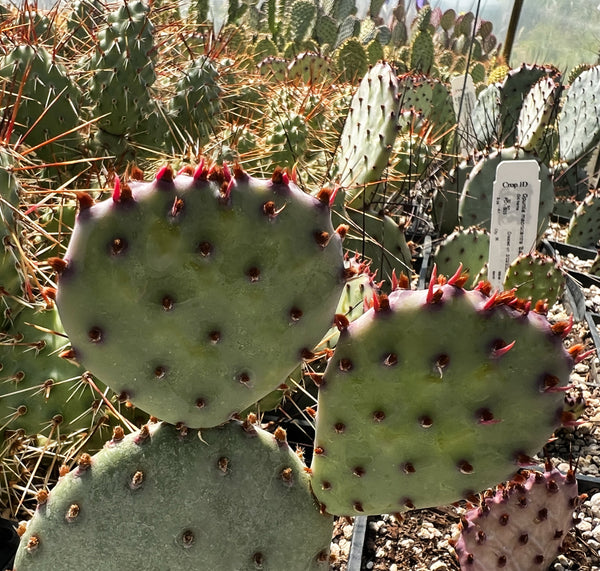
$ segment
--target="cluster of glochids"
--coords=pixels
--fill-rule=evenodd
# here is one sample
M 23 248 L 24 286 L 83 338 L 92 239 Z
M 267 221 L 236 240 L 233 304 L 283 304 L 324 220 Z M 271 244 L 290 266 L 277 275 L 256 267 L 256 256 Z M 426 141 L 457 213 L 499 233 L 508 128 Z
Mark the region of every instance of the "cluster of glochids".
M 80 194 L 80 209 L 65 257 L 50 261 L 59 274 L 56 302 L 72 347 L 72 357 L 106 381 L 113 391 L 159 419 L 128 436 L 116 428 L 113 438 L 96 456 L 82 455 L 75 470 L 66 471 L 52 490 L 39 493 L 37 510 L 23 534 L 14 569 L 46 569 L 65 559 L 82 562 L 100 556 L 106 544 L 113 545 L 112 557 L 102 556 L 109 570 L 134 566 L 141 553 L 163 566 L 210 568 L 226 552 L 229 568 L 251 569 L 326 568 L 334 515 L 380 514 L 451 503 L 507 479 L 541 449 L 556 427 L 576 421 L 563 403 L 572 364 L 588 355 L 579 344 L 565 351 L 562 341 L 573 322 L 550 325 L 545 316 L 546 305 L 518 299 L 512 291 L 498 293 L 483 281 L 469 292 L 461 266 L 448 280 L 433 272 L 428 290 L 409 290 L 409 278 L 393 275 L 390 294 L 375 293 L 355 321 L 335 312 L 347 280 L 356 272 L 346 267 L 341 243 L 347 228 L 331 226 L 330 209 L 336 194 L 324 191 L 316 198 L 302 192 L 285 172 L 277 169 L 270 180 L 255 179 L 241 169 L 201 165 L 195 169 L 162 167 L 152 181 L 117 182 L 111 196 L 97 204 Z M 289 448 L 284 430 L 265 433 L 254 414 L 243 422 L 235 419 L 239 412 L 274 389 L 315 347 L 333 321 L 340 333 L 323 375 L 316 378 L 319 388 L 313 461 L 309 469 Z M 277 516 L 255 521 L 265 499 Z M 235 536 L 235 549 L 214 548 Z M 162 525 L 149 528 L 143 523 L 161 518 Z

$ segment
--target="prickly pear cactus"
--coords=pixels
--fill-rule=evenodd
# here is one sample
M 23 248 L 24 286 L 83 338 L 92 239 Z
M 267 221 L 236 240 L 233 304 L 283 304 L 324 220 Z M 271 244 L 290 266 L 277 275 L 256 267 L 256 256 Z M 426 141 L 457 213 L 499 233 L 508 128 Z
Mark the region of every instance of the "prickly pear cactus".
M 451 503 L 506 479 L 541 448 L 561 421 L 563 406 L 563 387 L 567 384 L 574 359 L 562 346 L 561 333 L 569 329 L 567 324 L 552 328 L 545 317 L 520 305 L 510 293 L 489 295 L 487 285 L 465 292 L 460 270 L 442 286 L 433 275 L 428 291 L 395 290 L 387 297 L 373 298 L 373 308 L 344 329 L 320 385 L 315 442 L 315 453 L 312 465 L 313 491 L 329 513 L 345 515 L 390 513 Z
M 531 570 L 545 570 L 560 552 L 560 548 L 567 533 L 573 525 L 574 511 L 584 497 L 578 495 L 577 482 L 572 469 L 565 475 L 548 464 L 544 472 L 526 471 L 519 474 L 512 480 L 483 495 L 480 505 L 469 510 L 461 522 L 462 530 L 455 547 L 462 570 L 487 571 L 491 569 L 500 568 L 510 571 Z
M 302 81 L 306 83 L 317 83 L 322 82 L 330 77 L 331 67 L 331 63 L 328 58 L 318 54 L 309 52 L 304 52 L 297 55 L 289 64 L 287 70 L 287 77 L 292 81 Z
M 19 94 L 17 100 L 13 102 L 16 109 L 15 119 L 16 131 L 30 147 L 36 147 L 36 153 L 41 160 L 50 163 L 78 158 L 83 144 L 82 136 L 75 129 L 80 123 L 80 113 L 79 109 L 81 94 L 79 89 L 69 76 L 65 68 L 55 60 L 43 46 L 19 45 L 0 60 L 0 77 L 6 80 L 16 82 L 14 92 Z
M 517 128 L 523 107 L 527 99 L 527 95 L 535 84 L 543 77 L 548 77 L 556 82 L 560 82 L 560 73 L 554 68 L 535 65 L 522 64 L 521 66 L 508 72 L 500 88 L 501 141 L 504 146 L 509 146 L 517 144 Z M 526 115 L 530 111 L 525 111 Z
M 249 423 L 231 422 L 221 427 L 182 434 L 170 425 L 151 424 L 126 437 L 117 429 L 112 440 L 96 456 L 82 455 L 76 468 L 62 477 L 52 490 L 38 495 L 38 507 L 23 536 L 14 564 L 15 571 L 53 569 L 68 560 L 72 567 L 89 567 L 90 561 L 101 561 L 107 571 L 144 568 L 150 571 L 169 569 L 207 570 L 214 569 L 311 571 L 328 569 L 328 553 L 332 530 L 332 517 L 321 514 L 312 496 L 303 464 L 286 442 L 284 433 L 271 434 Z M 269 517 L 258 517 L 266 508 Z M 107 545 L 112 556 L 107 557 Z
M 211 134 L 215 131 L 221 109 L 222 90 L 218 83 L 219 74 L 215 65 L 209 57 L 200 57 L 193 61 L 183 73 L 176 85 L 176 94 L 169 103 L 169 110 L 172 117 L 175 134 L 174 148 L 186 148 L 184 143 L 191 144 L 193 148 L 202 148 L 208 141 Z
M 349 37 L 337 48 L 333 55 L 334 66 L 342 81 L 352 81 L 358 78 L 362 78 L 368 71 L 368 56 L 360 41 L 353 37 Z
M 281 82 L 286 80 L 289 63 L 287 59 L 274 56 L 269 56 L 262 60 L 257 66 L 258 72 L 262 75 L 272 78 L 275 82 Z
M 291 167 L 303 156 L 307 149 L 307 141 L 309 133 L 306 118 L 300 114 L 290 112 L 276 117 L 270 133 L 266 138 L 265 142 L 267 146 L 266 150 L 272 163 L 276 165 Z
M 104 14 L 104 7 L 99 0 L 76 0 L 73 4 L 66 23 L 68 34 L 68 38 L 66 41 L 66 48 L 73 53 L 81 53 L 82 48 L 86 48 L 91 44 L 93 37 L 103 20 Z
M 530 90 L 525 97 L 522 106 L 517 124 L 517 140 L 520 147 L 527 151 L 533 151 L 536 147 L 546 132 L 547 127 L 551 122 L 552 116 L 556 114 L 557 109 L 559 90 L 558 84 L 553 77 L 547 76 L 541 78 Z
M 369 269 L 369 263 L 363 262 L 358 254 L 351 258 L 347 257 L 345 261 L 346 272 L 350 276 L 347 280 L 342 296 L 341 296 L 336 309 L 336 320 L 341 316 L 350 322 L 354 321 L 369 309 L 368 302 L 379 289 L 374 280 L 375 274 Z M 334 347 L 339 339 L 340 331 L 335 325 L 330 330 L 324 337 L 319 345 L 319 348 L 324 346 L 329 347 Z
M 399 108 L 398 81 L 391 66 L 385 62 L 372 67 L 361 82 L 352 99 L 348 117 L 344 126 L 332 168 L 332 179 L 339 185 L 350 189 L 345 192 L 348 205 L 363 192 L 363 186 L 380 180 L 388 162 L 397 133 L 397 120 Z M 368 204 L 376 190 L 376 186 L 371 184 L 363 201 Z
M 434 253 L 434 259 L 439 274 L 448 276 L 453 274 L 460 263 L 469 275 L 469 279 L 466 283 L 467 286 L 473 286 L 478 283 L 476 277 L 488 261 L 490 241 L 489 233 L 485 230 L 474 227 L 454 231 L 439 244 Z
M 0 387 L 0 416 L 3 420 L 3 425 L 10 430 L 22 429 L 28 434 L 48 434 L 52 432 L 55 438 L 59 432 L 69 432 L 93 426 L 102 413 L 97 414 L 101 401 L 98 395 L 80 379 L 85 370 L 59 355 L 69 342 L 65 337 L 55 309 L 27 308 L 19 312 L 9 331 L 0 334 L 0 364 L 4 381 Z
M 289 10 L 289 20 L 288 24 L 287 37 L 291 40 L 298 43 L 303 41 L 309 38 L 316 21 L 317 15 L 317 6 L 313 2 L 306 0 L 295 0 Z
M 253 179 L 240 169 L 201 166 L 175 175 L 168 166 L 160 170 L 153 181 L 117 185 L 111 199 L 83 209 L 79 214 L 65 258 L 54 262 L 60 272 L 57 300 L 60 315 L 78 361 L 98 377 L 107 380 L 116 393 L 159 419 L 194 427 L 218 425 L 275 389 L 312 349 L 330 325 L 345 281 L 341 239 L 331 224 L 328 194 L 320 200 L 305 194 L 278 169 L 271 180 Z
M 580 204 L 575 209 L 569 222 L 566 239 L 566 243 L 586 248 L 595 248 L 600 240 L 600 193 L 596 192 L 590 192 Z
M 394 270 L 398 276 L 402 273 L 410 275 L 412 271 L 412 254 L 407 242 L 404 225 L 396 219 L 383 212 L 379 212 L 368 209 L 362 211 L 346 209 L 348 220 L 352 222 L 346 239 L 345 246 L 348 251 L 358 253 L 364 258 L 372 261 L 372 270 L 377 270 L 382 277 L 391 275 Z
M 501 109 L 500 105 L 501 91 L 500 87 L 495 84 L 491 84 L 479 92 L 475 106 L 470 117 L 470 123 L 472 127 L 474 140 L 476 148 L 480 150 L 496 143 L 501 140 Z
M 415 24 L 418 28 L 413 36 L 411 44 L 411 51 L 410 66 L 411 70 L 426 73 L 430 73 L 434 64 L 435 54 L 434 52 L 435 48 L 432 34 L 429 28 L 430 14 L 428 17 L 422 18 L 418 25 Z M 430 6 L 425 6 L 418 17 L 421 18 L 421 14 L 426 11 L 431 11 Z
M 13 170 L 16 160 L 8 149 L 0 148 L 0 215 L 0 287 L 3 293 L 0 299 L 0 321 L 2 325 L 2 330 L 6 330 L 7 323 L 10 323 L 13 313 L 21 307 L 19 301 L 24 293 L 24 286 L 26 282 L 22 260 L 23 252 L 21 245 L 21 239 L 22 226 L 19 218 L 16 214 L 20 199 L 21 187 Z
M 449 234 L 453 232 L 459 223 L 458 216 L 459 199 L 468 175 L 473 168 L 474 164 L 472 160 L 463 160 L 451 170 L 444 178 L 442 185 L 434 191 L 432 203 L 432 216 L 435 227 L 440 234 Z
M 558 120 L 558 126 L 560 142 L 560 158 L 569 163 L 581 158 L 591 151 L 600 140 L 600 80 L 600 66 L 595 66 L 581 72 L 566 91 L 566 96 Z
M 504 281 L 504 290 L 510 290 L 514 288 L 516 297 L 530 301 L 534 304 L 539 301 L 546 301 L 550 307 L 554 305 L 564 290 L 566 284 L 564 272 L 553 258 L 533 251 L 518 256 L 507 269 Z
M 150 89 L 156 78 L 154 63 L 155 56 L 153 35 L 154 27 L 148 17 L 148 6 L 139 0 L 127 1 L 107 16 L 107 26 L 98 33 L 96 47 L 88 63 L 88 68 L 91 73 L 89 81 L 89 98 L 94 107 L 94 116 L 99 118 L 96 124 L 100 129 L 114 136 L 122 136 L 135 131 L 136 126 L 150 100 Z

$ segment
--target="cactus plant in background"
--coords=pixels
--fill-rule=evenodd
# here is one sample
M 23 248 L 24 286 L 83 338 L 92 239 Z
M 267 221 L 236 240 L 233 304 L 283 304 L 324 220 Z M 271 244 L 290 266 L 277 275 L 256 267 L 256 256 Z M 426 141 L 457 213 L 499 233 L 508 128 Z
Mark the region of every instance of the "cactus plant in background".
M 540 301 L 546 302 L 550 307 L 554 305 L 564 291 L 566 284 L 566 280 L 564 272 L 555 260 L 548 256 L 533 251 L 528 253 L 520 254 L 507 268 L 503 284 L 505 290 L 513 290 L 518 298 L 528 300 L 534 305 Z
M 10 95 L 5 98 L 3 113 L 12 112 L 13 107 L 17 111 L 14 115 L 15 126 L 13 133 L 18 142 L 33 148 L 42 161 L 52 163 L 74 160 L 81 156 L 83 140 L 78 130 L 80 125 L 79 108 L 82 95 L 77 85 L 68 75 L 64 67 L 54 59 L 43 46 L 19 45 L 0 60 L 0 76 L 4 82 L 5 90 Z
M 179 153 L 185 152 L 186 146 L 190 146 L 194 149 L 200 149 L 207 143 L 211 134 L 217 129 L 216 124 L 219 119 L 221 104 L 222 90 L 218 83 L 218 72 L 214 63 L 210 58 L 202 57 L 191 62 L 188 69 L 184 70 L 176 86 L 176 93 L 169 103 L 169 111 L 173 119 L 171 128 L 173 133 L 171 145 Z
M 565 100 L 558 119 L 558 125 L 560 141 L 560 155 L 563 160 L 570 163 L 589 153 L 600 140 L 600 121 L 598 117 L 598 105 L 600 66 L 595 66 L 580 73 L 574 80 L 567 90 Z
M 150 88 L 156 79 L 154 64 L 155 55 L 154 27 L 148 16 L 148 7 L 142 2 L 138 0 L 123 4 L 107 16 L 107 26 L 98 33 L 96 47 L 85 67 L 89 74 L 88 87 L 88 97 L 93 109 L 93 116 L 97 118 L 97 130 L 94 141 L 96 153 L 115 155 L 117 164 L 124 159 L 128 150 L 126 136 L 135 133 L 137 126 L 151 102 Z
M 392 146 L 396 138 L 399 107 L 398 81 L 390 65 L 384 62 L 373 67 L 360 83 L 359 87 L 352 99 L 349 114 L 340 138 L 340 144 L 335 156 L 331 177 L 336 184 L 346 189 L 346 204 L 352 204 L 356 197 L 360 197 L 358 203 L 369 205 L 375 195 L 377 186 L 388 163 Z
M 443 275 L 451 275 L 460 264 L 469 274 L 469 278 L 465 285 L 472 287 L 478 283 L 477 276 L 484 266 L 488 262 L 490 241 L 489 234 L 486 230 L 475 227 L 470 227 L 455 231 L 448 235 L 437 247 L 434 253 L 434 260 L 438 270 Z
M 26 287 L 27 280 L 25 276 L 27 272 L 24 261 L 23 250 L 21 246 L 23 229 L 17 214 L 21 196 L 21 186 L 13 171 L 14 166 L 18 160 L 16 154 L 5 148 L 0 148 L 0 235 L 2 242 L 0 250 L 0 284 L 2 292 L 1 307 L 2 314 L 0 320 L 4 328 L 21 306 L 21 300 L 27 296 Z
M 600 239 L 600 221 L 599 217 L 600 207 L 600 197 L 598 192 L 590 192 L 580 204 L 575 209 L 570 219 L 567 231 L 566 243 L 587 248 L 596 248 Z
M 94 418 L 99 404 L 97 395 L 81 381 L 82 369 L 59 355 L 69 342 L 64 335 L 55 309 L 26 308 L 19 311 L 8 332 L 1 335 L 0 362 L 2 368 L 3 382 L 0 392 L 0 415 L 3 427 L 12 431 L 23 429 L 28 434 L 47 434 L 62 425 L 70 431 L 92 425 L 86 417 L 87 411 Z M 88 394 L 87 398 L 74 394 L 83 389 Z M 77 426 L 67 426 L 73 422 Z

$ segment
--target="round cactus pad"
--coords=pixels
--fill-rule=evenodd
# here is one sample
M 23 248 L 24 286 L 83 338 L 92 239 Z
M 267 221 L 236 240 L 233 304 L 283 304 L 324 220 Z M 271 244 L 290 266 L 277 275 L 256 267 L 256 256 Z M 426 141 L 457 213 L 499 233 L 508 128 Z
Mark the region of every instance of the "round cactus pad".
M 567 383 L 573 359 L 562 346 L 561 337 L 542 315 L 532 312 L 509 292 L 488 297 L 482 290 L 466 291 L 457 284 L 465 278 L 453 276 L 444 286 L 434 280 L 427 291 L 394 290 L 387 298 L 375 299 L 374 307 L 343 330 L 334 354 L 329 362 L 320 386 L 313 465 L 313 490 L 330 514 L 343 515 L 394 513 L 410 509 L 449 504 L 507 479 L 543 446 L 561 420 L 563 395 L 559 388 Z
M 102 570 L 191 571 L 227 569 L 243 571 L 308 571 L 328 569 L 328 553 L 334 518 L 322 514 L 311 493 L 304 465 L 281 435 L 273 435 L 249 423 L 233 421 L 221 427 L 182 434 L 172 426 L 160 423 L 147 425 L 134 434 L 111 440 L 96 456 L 82 455 L 76 468 L 62 477 L 49 493 L 38 494 L 38 507 L 22 538 L 14 565 L 15 571 L 29 571 L 68 568 L 89 569 L 101 563 Z
M 555 468 L 547 465 L 545 472 L 525 471 L 517 475 L 515 479 L 487 492 L 481 500 L 480 505 L 468 510 L 461 522 L 462 531 L 455 545 L 455 549 L 462 569 L 481 571 L 501 568 L 507 570 L 538 569 L 545 570 L 558 554 L 568 532 L 574 525 L 574 511 L 584 498 L 578 495 L 577 481 L 571 469 L 565 476 Z
M 329 203 L 305 194 L 279 170 L 271 180 L 256 180 L 239 170 L 198 168 L 194 173 L 174 175 L 169 169 L 161 169 L 154 181 L 116 188 L 112 198 L 80 210 L 64 261 L 56 264 L 61 270 L 56 303 L 78 361 L 110 386 L 117 394 L 159 419 L 192 427 L 215 427 L 275 389 L 314 347 L 329 328 L 344 284 L 344 268 L 340 235 L 331 226 Z

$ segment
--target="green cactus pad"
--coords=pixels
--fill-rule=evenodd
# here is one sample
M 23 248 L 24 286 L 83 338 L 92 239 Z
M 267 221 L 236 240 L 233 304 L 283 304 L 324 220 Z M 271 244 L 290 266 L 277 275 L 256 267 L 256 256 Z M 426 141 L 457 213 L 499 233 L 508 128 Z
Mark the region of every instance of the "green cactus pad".
M 501 134 L 501 142 L 506 147 L 517 144 L 517 124 L 527 95 L 533 86 L 543 77 L 549 77 L 558 82 L 560 78 L 560 74 L 555 68 L 523 64 L 518 68 L 511 70 L 506 76 L 500 88 Z
M 483 83 L 486 77 L 486 69 L 484 65 L 480 62 L 476 62 L 471 68 L 469 72 L 473 80 L 474 84 Z
M 88 97 L 94 106 L 94 116 L 99 118 L 96 124 L 99 128 L 113 135 L 124 135 L 134 130 L 150 100 L 149 87 L 157 80 L 154 67 L 155 51 L 153 35 L 155 28 L 147 16 L 148 6 L 139 0 L 122 3 L 122 5 L 107 16 L 108 25 L 98 33 L 96 47 L 88 62 L 90 72 Z
M 455 10 L 450 8 L 444 11 L 440 19 L 440 25 L 442 29 L 446 31 L 450 31 L 454 27 L 456 18 L 456 14 Z
M 289 20 L 287 36 L 294 42 L 301 42 L 309 38 L 312 33 L 317 17 L 317 7 L 314 2 L 307 0 L 296 0 L 291 6 L 289 10 Z
M 410 70 L 429 74 L 434 63 L 434 56 L 435 58 L 433 36 L 429 30 L 421 31 L 419 30 L 413 38 L 411 45 L 411 49 Z
M 328 15 L 321 14 L 317 19 L 313 32 L 313 35 L 316 41 L 321 45 L 335 45 L 338 33 L 338 23 L 336 19 Z
M 476 144 L 476 148 L 480 150 L 500 140 L 500 89 L 495 83 L 488 86 L 479 93 L 476 104 L 470 118 L 473 134 Z
M 398 76 L 398 91 L 400 102 L 400 111 L 413 111 L 423 115 L 427 115 L 431 111 L 432 107 L 433 89 L 437 82 L 429 77 L 425 75 L 417 73 L 408 73 Z
M 435 227 L 442 234 L 448 234 L 453 232 L 458 224 L 458 213 L 459 199 L 467 177 L 474 165 L 472 160 L 463 160 L 444 177 L 443 185 L 434 191 L 432 205 L 432 216 Z
M 290 62 L 287 59 L 273 56 L 270 56 L 261 61 L 257 66 L 258 72 L 262 75 L 272 77 L 275 81 L 280 82 L 287 80 L 287 71 Z
M 463 269 L 469 273 L 468 285 L 473 286 L 477 284 L 476 277 L 488 261 L 490 240 L 488 231 L 474 227 L 470 227 L 465 229 L 457 230 L 446 237 L 437 247 L 434 254 L 434 258 L 439 274 L 447 276 L 452 275 L 458 266 L 462 264 Z
M 48 434 L 50 430 L 60 426 L 60 431 L 73 431 L 92 426 L 103 413 L 98 411 L 101 400 L 91 387 L 80 380 L 84 369 L 59 356 L 69 341 L 65 338 L 56 309 L 31 309 L 27 308 L 20 311 L 9 331 L 0 335 L 0 361 L 2 380 L 0 387 L 0 425 L 12 430 L 22 429 L 28 434 Z
M 169 425 L 151 424 L 119 440 L 112 439 L 96 456 L 82 456 L 77 467 L 62 478 L 38 507 L 23 536 L 14 564 L 15 571 L 44 570 L 63 567 L 66 560 L 71 568 L 90 568 L 91 562 L 102 562 L 102 569 L 109 571 L 143 569 L 147 571 L 182 570 L 198 571 L 224 569 L 247 571 L 310 571 L 328 568 L 328 553 L 332 530 L 332 518 L 321 514 L 312 496 L 303 464 L 284 440 L 248 423 L 231 422 L 219 428 L 182 434 Z
M 221 109 L 222 90 L 218 82 L 219 75 L 215 64 L 209 57 L 195 59 L 183 72 L 176 85 L 176 94 L 169 103 L 169 109 L 177 135 L 176 139 L 182 139 L 191 143 L 195 149 L 204 146 L 216 128 Z
M 340 81 L 352 81 L 364 77 L 368 70 L 368 56 L 362 44 L 355 38 L 349 37 L 340 44 L 336 49 L 333 56 L 334 67 L 339 75 Z
M 309 52 L 303 52 L 295 57 L 289 64 L 287 71 L 287 77 L 292 81 L 300 80 L 306 83 L 320 83 L 327 80 L 330 76 L 330 61 L 326 58 L 317 54 Z
M 68 38 L 66 47 L 74 53 L 79 53 L 81 46 L 87 45 L 92 39 L 103 19 L 104 7 L 100 0 L 76 0 L 71 5 L 71 9 L 66 24 L 68 32 Z
M 80 363 L 108 383 L 114 391 L 148 413 L 173 424 L 181 422 L 193 428 L 218 425 L 275 389 L 312 349 L 330 326 L 343 286 L 343 261 L 340 235 L 332 228 L 328 204 L 303 193 L 282 171 L 275 171 L 272 180 L 255 180 L 240 170 L 199 167 L 174 177 L 168 166 L 158 171 L 156 180 L 115 189 L 112 197 L 79 213 L 65 258 L 66 268 L 59 277 L 57 303 L 62 321 Z
M 49 163 L 78 158 L 83 144 L 81 135 L 75 130 L 80 122 L 80 113 L 79 109 L 81 94 L 77 85 L 69 76 L 65 68 L 55 60 L 45 48 L 28 45 L 19 45 L 0 60 L 0 77 L 4 80 L 15 82 L 15 92 L 19 92 L 18 102 L 11 102 L 16 106 L 15 121 L 15 132 L 24 137 L 23 142 L 32 147 L 39 145 L 36 152 L 40 159 Z M 12 109 L 3 111 L 13 113 Z
M 351 276 L 347 281 L 342 295 L 338 303 L 336 311 L 336 315 L 342 315 L 350 322 L 354 321 L 364 313 L 368 308 L 367 301 L 372 299 L 373 295 L 379 291 L 374 281 L 375 274 L 370 271 L 369 263 L 362 262 L 360 257 L 357 253 L 353 258 L 349 258 L 345 261 L 346 271 Z M 324 337 L 318 347 L 334 347 L 337 343 L 340 333 L 339 329 L 334 325 Z
M 349 204 L 364 191 L 363 185 L 379 181 L 388 162 L 397 133 L 397 120 L 399 107 L 398 88 L 398 81 L 391 66 L 386 63 L 379 63 L 372 67 L 362 80 L 352 100 L 348 117 L 344 126 L 332 168 L 332 179 L 341 186 L 347 188 L 346 199 Z M 372 185 L 361 203 L 368 203 L 376 189 L 376 185 Z
M 600 66 L 595 66 L 581 72 L 574 80 L 567 90 L 566 95 L 558 120 L 558 125 L 560 140 L 560 153 L 561 159 L 569 163 L 581 158 L 591 151 L 600 140 Z
M 515 288 L 515 294 L 518 298 L 529 300 L 534 304 L 539 301 L 546 301 L 550 307 L 554 305 L 563 292 L 566 285 L 565 274 L 556 261 L 550 257 L 534 251 L 529 253 L 519 255 L 507 268 L 504 280 L 504 290 L 510 290 Z
M 600 240 L 600 193 L 592 191 L 585 198 L 576 208 L 573 213 L 569 222 L 566 239 L 566 243 L 586 248 L 596 248 Z
M 279 53 L 276 45 L 271 38 L 265 37 L 259 40 L 253 48 L 253 59 L 257 65 L 263 60 L 268 57 L 276 57 Z
M 547 127 L 553 114 L 556 112 L 558 99 L 558 85 L 554 78 L 548 76 L 540 79 L 525 96 L 517 125 L 517 138 L 519 146 L 525 150 L 530 151 L 534 150 L 546 132 Z
M 307 141 L 309 133 L 306 118 L 302 115 L 291 112 L 289 113 L 281 114 L 275 118 L 271 133 L 266 137 L 265 142 L 267 147 L 266 151 L 272 164 L 283 166 L 292 167 L 303 156 L 307 149 Z
M 428 291 L 395 290 L 388 298 L 374 298 L 374 307 L 343 330 L 320 386 L 313 464 L 313 491 L 328 512 L 338 515 L 377 514 L 448 504 L 507 479 L 543 446 L 561 420 L 563 397 L 559 388 L 567 384 L 574 359 L 563 349 L 561 337 L 553 332 L 544 316 L 511 307 L 515 298 L 495 295 L 489 299 L 481 290 L 466 291 L 456 284 L 462 279 L 454 276 L 444 285 L 436 285 L 435 275 Z
M 15 159 L 9 150 L 0 147 L 0 213 L 0 238 L 2 242 L 0 246 L 0 286 L 5 293 L 1 298 L 0 311 L 0 320 L 3 332 L 13 313 L 21 308 L 18 298 L 22 297 L 24 280 L 22 263 L 23 249 L 21 245 L 21 239 L 22 225 L 19 218 L 16 214 L 22 189 L 14 172 Z

